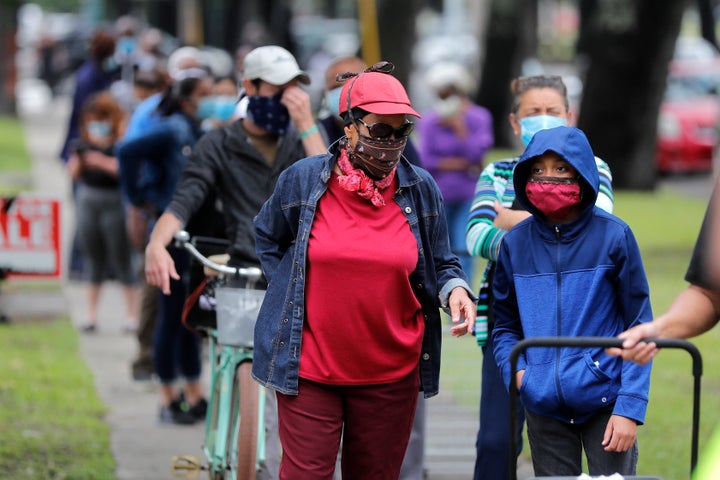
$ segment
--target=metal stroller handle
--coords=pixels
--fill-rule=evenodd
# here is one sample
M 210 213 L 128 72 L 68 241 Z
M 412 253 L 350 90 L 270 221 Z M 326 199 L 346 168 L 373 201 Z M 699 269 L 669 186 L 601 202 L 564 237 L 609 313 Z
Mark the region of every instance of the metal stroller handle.
M 511 352 L 509 357 L 510 365 L 509 399 L 510 405 L 510 480 L 517 480 L 517 456 L 513 452 L 517 451 L 516 439 L 518 398 L 518 391 L 515 378 L 515 374 L 519 355 L 529 347 L 579 347 L 622 348 L 623 339 L 615 337 L 536 337 L 524 339 L 517 343 Z M 648 338 L 641 341 L 655 343 L 658 348 L 673 348 L 684 349 L 691 355 L 693 364 L 692 369 L 694 380 L 692 434 L 691 459 L 691 475 L 697 465 L 698 448 L 700 403 L 700 394 L 702 370 L 702 358 L 696 346 L 690 342 L 682 339 L 660 339 Z

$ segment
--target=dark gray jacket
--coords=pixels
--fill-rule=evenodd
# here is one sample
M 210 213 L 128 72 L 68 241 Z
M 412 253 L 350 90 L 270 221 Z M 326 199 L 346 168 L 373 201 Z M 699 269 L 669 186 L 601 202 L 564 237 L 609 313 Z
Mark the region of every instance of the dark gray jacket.
M 227 126 L 210 131 L 199 140 L 185 168 L 171 202 L 166 210 L 174 215 L 185 224 L 200 207 L 211 189 L 215 190 L 222 204 L 228 239 L 232 242 L 228 252 L 231 256 L 231 263 L 237 265 L 258 264 L 252 220 L 272 193 L 280 173 L 296 161 L 306 156 L 302 143 L 295 128 L 290 128 L 286 135 L 279 138 L 276 159 L 273 167 L 269 166 L 261 154 L 249 141 L 240 120 Z

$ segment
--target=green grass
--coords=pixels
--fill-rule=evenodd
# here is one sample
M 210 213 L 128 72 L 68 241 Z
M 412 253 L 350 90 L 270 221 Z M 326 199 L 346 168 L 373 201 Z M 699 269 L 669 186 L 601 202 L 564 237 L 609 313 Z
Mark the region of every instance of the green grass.
M 642 192 L 616 192 L 615 213 L 630 225 L 639 243 L 650 287 L 653 312 L 657 315 L 665 311 L 677 293 L 688 285 L 683 279 L 706 205 L 706 200 L 686 198 L 664 189 L 654 193 Z M 646 424 L 639 428 L 640 457 L 638 467 L 638 474 L 655 475 L 669 479 L 689 478 L 692 398 L 692 378 L 689 355 L 683 351 L 668 350 L 659 355 L 654 364 Z M 441 388 L 450 390 L 460 404 L 476 407 L 479 405 L 480 370 L 482 354 L 472 337 L 457 339 L 449 336 L 444 339 L 441 381 Z M 720 390 L 720 374 L 706 367 L 702 382 L 700 445 L 701 451 L 713 429 L 720 423 L 720 412 L 715 408 Z M 705 366 L 717 365 L 720 360 L 720 328 L 691 340 L 701 351 Z M 479 260 L 477 267 L 482 270 L 484 262 Z
M 110 452 L 109 427 L 102 419 L 106 409 L 96 395 L 92 374 L 79 354 L 77 333 L 67 318 L 48 320 L 16 318 L 11 325 L 0 325 L 0 473 L 2 480 L 89 480 L 114 478 L 114 461 Z M 29 173 L 30 161 L 26 148 L 22 127 L 18 119 L 10 117 L 0 117 L 0 194 L 14 194 L 13 185 L 3 185 L 2 174 Z M 56 282 L 38 281 L 24 281 L 2 286 L 5 294 L 12 289 L 49 289 L 61 288 Z
M 109 429 L 102 419 L 105 408 L 96 395 L 92 375 L 78 353 L 78 336 L 67 318 L 53 321 L 17 321 L 10 325 L 0 327 L 0 470 L 3 480 L 40 480 L 57 479 L 71 480 L 114 479 L 114 461 L 110 453 Z
M 0 152 L 2 152 L 1 170 L 11 172 L 25 172 L 29 171 L 31 166 L 30 159 L 26 149 L 24 133 L 20 122 L 16 117 L 0 116 Z
M 0 153 L 2 160 L 0 160 L 0 195 L 5 196 L 10 196 L 15 195 L 26 187 L 19 184 L 18 179 L 26 174 L 29 178 L 31 166 L 30 158 L 26 149 L 25 139 L 21 123 L 16 117 L 4 116 L 0 116 Z M 11 175 L 3 177 L 3 173 Z

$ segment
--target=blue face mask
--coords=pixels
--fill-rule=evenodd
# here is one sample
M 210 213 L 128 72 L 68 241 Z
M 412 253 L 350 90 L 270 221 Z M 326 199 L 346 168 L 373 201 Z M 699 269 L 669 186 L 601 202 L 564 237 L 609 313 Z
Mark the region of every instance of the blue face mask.
M 216 102 L 216 98 L 212 96 L 208 96 L 200 99 L 198 103 L 198 109 L 196 113 L 196 118 L 200 120 L 204 120 L 212 117 L 214 113 L 215 109 Z
M 102 139 L 106 138 L 111 134 L 112 128 L 110 122 L 106 121 L 90 121 L 87 125 L 87 131 L 89 136 L 95 139 Z
M 219 120 L 223 122 L 230 120 L 233 116 L 235 112 L 237 104 L 237 98 L 233 96 L 216 96 L 215 99 L 215 108 L 213 116 Z
M 247 115 L 252 122 L 263 129 L 276 135 L 281 136 L 286 133 L 290 120 L 289 112 L 285 106 L 280 103 L 283 91 L 271 97 L 253 96 L 248 98 Z
M 541 130 L 567 125 L 567 119 L 549 115 L 539 115 L 522 118 L 519 122 L 521 127 L 521 138 L 524 145 L 527 146 L 530 142 L 535 133 Z
M 340 116 L 339 111 L 339 103 L 342 87 L 338 87 L 325 93 L 325 98 L 326 106 L 333 116 L 338 117 Z
M 136 43 L 136 39 L 132 37 L 121 37 L 117 43 L 117 51 L 123 54 L 127 55 L 131 53 L 135 50 Z

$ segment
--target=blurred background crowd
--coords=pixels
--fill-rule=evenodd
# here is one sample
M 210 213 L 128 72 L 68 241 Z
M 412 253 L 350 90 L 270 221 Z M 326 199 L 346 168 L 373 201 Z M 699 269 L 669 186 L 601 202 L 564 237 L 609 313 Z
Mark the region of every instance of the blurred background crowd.
M 1 72 L 5 86 L 0 105 L 17 104 L 19 108 L 42 109 L 52 95 L 72 94 L 74 73 L 87 58 L 89 39 L 100 28 L 116 35 L 116 48 L 111 60 L 124 82 L 136 76 L 139 83 L 151 82 L 157 68 L 163 68 L 170 53 L 184 44 L 199 47 L 214 76 L 240 76 L 242 56 L 253 47 L 265 44 L 282 45 L 292 52 L 313 80 L 307 88 L 316 112 L 322 109 L 323 72 L 333 57 L 358 54 L 370 65 L 382 57 L 396 64 L 396 75 L 407 85 L 413 101 L 421 110 L 431 107 L 433 96 L 424 74 L 433 65 L 450 60 L 465 65 L 474 78 L 473 99 L 493 114 L 496 147 L 518 147 L 506 121 L 509 105 L 508 80 L 521 74 L 556 73 L 563 75 L 579 127 L 588 133 L 598 154 L 611 160 L 617 188 L 653 189 L 660 175 L 679 172 L 708 172 L 712 167 L 712 157 L 717 141 L 718 108 L 716 98 L 720 67 L 715 31 L 718 9 L 716 0 L 604 2 L 584 0 L 537 0 L 530 2 L 491 0 L 472 2 L 463 0 L 341 1 L 222 1 L 45 0 L 35 3 L 3 2 L 0 35 L 16 39 L 17 62 L 11 66 L 6 55 Z M 114 89 L 129 88 L 129 83 L 118 83 Z

